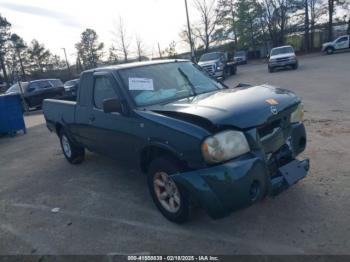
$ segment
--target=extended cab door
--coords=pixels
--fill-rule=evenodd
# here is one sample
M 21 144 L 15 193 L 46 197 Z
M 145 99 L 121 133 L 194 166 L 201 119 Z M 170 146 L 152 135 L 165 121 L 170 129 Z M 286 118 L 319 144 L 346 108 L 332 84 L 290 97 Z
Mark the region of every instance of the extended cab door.
M 104 73 L 98 72 L 93 75 L 94 80 L 92 96 L 92 105 L 89 120 L 91 126 L 90 139 L 91 139 L 90 143 L 94 150 L 101 153 L 124 161 L 129 160 L 135 160 L 134 156 L 136 155 L 135 142 L 135 138 L 132 134 L 131 129 L 135 121 L 132 117 L 126 116 L 116 112 L 110 113 L 105 113 L 103 110 L 103 103 L 105 99 L 118 98 L 122 100 L 120 89 L 114 77 L 111 73 Z

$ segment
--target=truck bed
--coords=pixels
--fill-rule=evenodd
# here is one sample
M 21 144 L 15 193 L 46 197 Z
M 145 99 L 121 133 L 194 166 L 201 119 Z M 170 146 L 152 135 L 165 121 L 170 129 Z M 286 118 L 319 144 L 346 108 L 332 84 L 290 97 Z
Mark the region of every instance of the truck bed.
M 58 123 L 63 123 L 67 124 L 74 123 L 75 119 L 75 111 L 77 103 L 78 102 L 65 100 L 50 99 L 46 99 L 43 103 L 43 111 L 45 119 L 48 125 L 52 125 L 52 124 L 56 125 Z

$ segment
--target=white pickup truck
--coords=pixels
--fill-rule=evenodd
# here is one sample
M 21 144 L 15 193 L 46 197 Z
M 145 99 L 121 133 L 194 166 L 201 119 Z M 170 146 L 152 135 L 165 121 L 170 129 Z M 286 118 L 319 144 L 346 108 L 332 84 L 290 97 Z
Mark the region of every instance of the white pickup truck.
M 328 42 L 323 44 L 322 47 L 322 52 L 324 52 L 329 55 L 334 53 L 336 51 L 340 50 L 349 49 L 350 47 L 349 35 L 345 35 L 339 37 L 335 40 L 332 42 Z

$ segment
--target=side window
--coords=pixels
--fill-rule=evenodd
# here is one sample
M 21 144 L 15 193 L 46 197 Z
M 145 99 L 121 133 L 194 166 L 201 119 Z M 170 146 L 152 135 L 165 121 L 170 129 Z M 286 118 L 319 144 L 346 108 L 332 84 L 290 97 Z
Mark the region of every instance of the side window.
M 343 37 L 339 39 L 338 39 L 337 43 L 339 43 L 347 41 L 349 39 L 347 37 Z
M 95 78 L 94 91 L 93 98 L 95 107 L 99 109 L 102 109 L 104 100 L 117 97 L 117 95 L 114 89 L 113 88 L 111 81 L 106 77 L 100 77 L 100 76 Z
M 30 83 L 27 89 L 27 91 L 28 93 L 36 91 L 40 88 L 37 82 L 33 82 L 35 83 Z
M 53 86 L 47 81 L 40 81 L 38 84 L 41 90 L 42 89 L 49 88 Z

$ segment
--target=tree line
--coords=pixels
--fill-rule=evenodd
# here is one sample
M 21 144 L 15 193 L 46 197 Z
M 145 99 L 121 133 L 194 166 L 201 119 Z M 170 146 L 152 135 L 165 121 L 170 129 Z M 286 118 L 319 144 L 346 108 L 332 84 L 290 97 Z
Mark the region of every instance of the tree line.
M 11 82 L 15 81 L 17 78 L 21 78 L 22 82 L 29 79 L 38 77 L 46 71 L 50 71 L 59 70 L 65 67 L 66 63 L 57 55 L 52 54 L 44 45 L 34 38 L 28 45 L 19 35 L 11 32 L 11 23 L 4 17 L 0 13 L 0 67 L 4 81 L 9 86 Z
M 228 40 L 232 40 L 236 49 L 256 50 L 257 48 L 271 43 L 271 47 L 279 46 L 285 44 L 287 40 L 287 36 L 292 33 L 301 32 L 304 34 L 303 45 L 306 52 L 314 49 L 314 41 L 317 25 L 326 24 L 327 38 L 329 41 L 333 40 L 333 34 L 334 22 L 342 21 L 348 25 L 347 30 L 349 34 L 350 28 L 350 0 L 194 0 L 194 6 L 200 18 L 191 25 L 192 29 L 192 37 L 190 37 L 187 28 L 183 30 L 180 35 L 182 39 L 188 43 L 192 42 L 195 48 L 207 51 L 211 45 L 217 45 Z
M 180 38 L 187 44 L 192 42 L 195 50 L 208 51 L 212 46 L 231 41 L 235 49 L 256 50 L 263 45 L 268 49 L 268 42 L 272 47 L 286 44 L 288 34 L 295 32 L 303 32 L 303 44 L 305 51 L 313 50 L 316 28 L 321 24 L 326 24 L 328 40 L 333 40 L 333 26 L 335 22 L 342 21 L 348 25 L 348 33 L 350 33 L 350 0 L 192 0 L 193 8 L 197 13 L 198 20 L 191 24 L 192 31 L 191 38 L 186 26 L 180 33 Z M 11 23 L 0 14 L 0 67 L 4 81 L 9 84 L 19 78 L 23 81 L 40 77 L 56 71 L 64 78 L 72 77 L 71 73 L 67 73 L 67 63 L 59 56 L 51 53 L 44 45 L 34 38 L 28 45 L 19 35 L 11 32 Z M 114 64 L 130 62 L 132 60 L 141 61 L 147 59 L 145 55 L 145 44 L 140 36 L 131 37 L 121 17 L 118 22 L 113 33 L 113 42 L 105 53 L 106 45 L 100 41 L 98 35 L 95 30 L 88 28 L 81 33 L 80 41 L 75 45 L 77 57 L 74 69 L 76 75 L 83 70 L 94 68 L 102 64 Z M 176 47 L 177 43 L 173 41 L 163 51 L 158 44 L 158 52 L 152 56 L 165 57 L 177 57 Z M 129 59 L 132 54 L 135 59 Z

